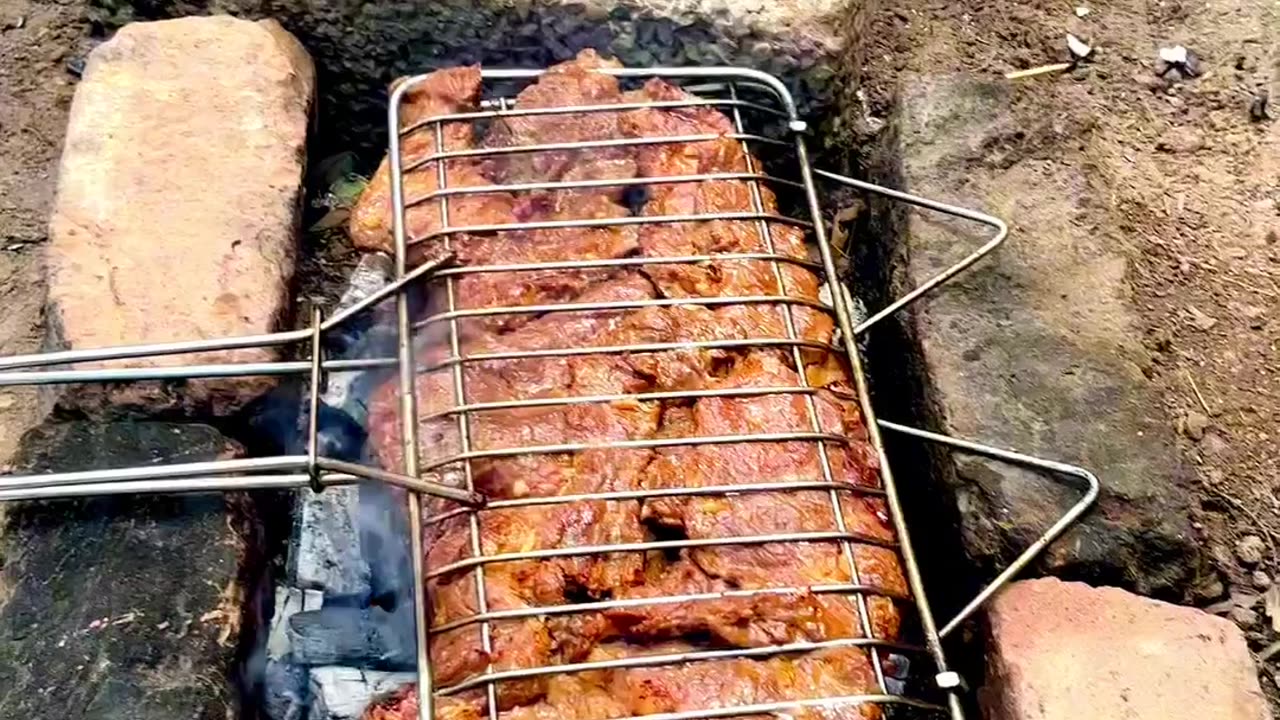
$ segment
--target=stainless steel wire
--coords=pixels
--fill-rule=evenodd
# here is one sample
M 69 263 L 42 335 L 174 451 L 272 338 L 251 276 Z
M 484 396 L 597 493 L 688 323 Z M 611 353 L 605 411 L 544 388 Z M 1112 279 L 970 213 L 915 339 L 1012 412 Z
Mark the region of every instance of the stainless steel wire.
M 619 68 L 604 71 L 621 78 L 665 78 L 712 95 L 685 100 L 539 108 L 515 107 L 506 96 L 486 98 L 478 111 L 420 119 L 402 128 L 400 120 L 405 94 L 427 76 L 412 77 L 394 89 L 388 109 L 390 171 L 396 280 L 372 296 L 324 320 L 317 314 L 309 328 L 262 335 L 55 352 L 0 358 L 0 386 L 227 377 L 245 375 L 309 375 L 311 388 L 307 455 L 0 478 L 0 500 L 162 492 L 196 492 L 313 487 L 371 480 L 408 489 L 420 720 L 434 719 L 436 698 L 483 687 L 490 720 L 498 720 L 498 683 L 558 673 L 806 653 L 830 647 L 862 647 L 871 659 L 878 692 L 648 715 L 643 720 L 696 720 L 849 705 L 907 706 L 946 713 L 962 720 L 958 689 L 940 678 L 951 673 L 941 641 L 1088 509 L 1098 494 L 1098 479 L 1081 468 L 877 420 L 863 373 L 856 337 L 944 285 L 1004 242 L 1008 227 L 989 215 L 812 168 L 795 103 L 782 83 L 765 73 L 737 68 Z M 881 428 L 950 447 L 1085 480 L 1090 486 L 1080 501 L 939 631 L 927 597 L 880 434 Z M 748 648 L 700 650 L 544 667 L 495 670 L 491 661 L 483 673 L 437 688 L 430 663 L 430 639 L 457 627 L 480 626 L 482 650 L 492 659 L 492 623 L 505 620 L 768 595 L 830 594 L 850 596 L 856 604 L 862 637 Z M 805 586 L 787 585 L 497 610 L 488 608 L 485 568 L 499 563 L 658 550 L 794 542 L 835 544 L 849 568 L 850 582 Z M 847 290 L 834 292 L 828 304 L 788 296 L 785 267 L 802 268 L 835 281 L 835 266 L 827 239 L 814 177 L 990 226 L 997 231 L 982 247 L 861 323 L 854 324 Z M 480 541 L 483 519 L 490 511 L 565 503 L 822 491 L 830 498 L 834 530 L 536 549 L 485 555 Z M 473 462 L 524 455 L 577 453 L 598 449 L 658 449 L 762 442 L 812 443 L 819 459 L 819 475 L 754 483 L 488 499 L 477 494 Z M 796 386 L 517 398 L 483 402 L 468 400 L 465 368 L 490 361 L 775 347 L 788 355 L 798 378 Z M 589 404 L 661 402 L 796 395 L 807 409 L 807 431 L 474 448 L 471 420 L 492 412 Z M 725 307 L 733 304 L 776 307 L 785 329 L 784 337 L 644 343 L 511 351 L 467 352 L 459 332 L 462 320 L 495 316 L 540 315 L 677 306 Z M 778 294 L 727 298 L 660 298 L 634 302 L 566 303 L 484 308 L 461 308 L 457 282 L 480 274 L 730 262 L 768 262 Z M 554 262 L 453 266 L 454 239 L 468 233 L 686 224 L 732 220 L 754 224 L 767 252 L 658 257 L 578 258 Z M 747 162 L 746 171 L 637 179 L 540 182 L 449 188 L 448 162 L 514 154 L 708 142 L 722 137 L 737 141 Z M 496 192 L 516 193 L 698 182 L 742 182 L 750 187 L 751 211 L 485 224 L 451 224 L 450 198 Z M 720 108 L 733 119 L 734 132 L 546 143 L 497 148 L 446 149 L 444 124 L 504 118 L 698 107 Z M 403 468 L 381 469 L 324 458 L 318 452 L 318 397 L 326 372 L 396 367 Z M 837 481 L 828 452 L 849 440 L 821 424 L 804 363 L 804 351 L 843 353 L 850 363 L 858 403 L 882 466 L 880 488 Z M 393 297 L 396 303 L 397 349 L 395 357 L 349 360 L 324 359 L 322 337 L 339 325 Z M 945 705 L 890 693 L 880 652 L 927 653 L 936 665 Z M 100 366 L 109 361 L 299 345 L 310 343 L 309 360 L 126 367 Z M 474 573 L 476 613 L 431 628 L 426 583 L 454 573 Z M 924 647 L 875 637 L 867 598 L 882 597 L 917 614 L 923 632 Z M 471 557 L 426 568 L 422 528 L 465 515 Z M 862 581 L 853 545 L 893 548 L 901 557 L 910 595 Z M 887 502 L 896 542 L 849 531 L 842 512 L 844 498 L 875 497 Z M 451 419 L 458 432 L 459 452 L 424 460 L 419 434 L 420 423 Z M 439 371 L 449 374 L 453 406 L 419 417 L 417 391 L 420 374 Z M 794 313 L 797 308 L 829 314 L 841 334 L 838 345 L 800 337 Z M 774 227 L 791 227 L 810 234 L 821 260 L 792 257 L 775 251 Z M 446 309 L 423 318 L 412 318 L 407 290 L 416 282 L 443 286 Z M 415 356 L 415 331 L 445 327 L 448 355 L 423 362 Z M 768 185 L 799 193 L 805 210 L 795 217 L 766 209 L 762 189 Z M 413 238 L 406 220 L 407 208 L 435 201 L 441 221 L 439 229 Z M 793 152 L 795 175 L 775 175 L 756 165 L 753 146 Z M 434 171 L 438 189 L 419 198 L 404 197 L 405 174 Z M 421 157 L 404 158 L 402 139 L 415 132 L 431 133 L 433 149 Z M 534 81 L 541 71 L 484 70 L 485 81 Z M 784 140 L 747 128 L 747 113 L 785 126 Z M 424 519 L 421 498 L 428 495 L 458 504 Z M 427 479 L 451 468 L 461 468 L 462 488 Z M 411 269 L 410 256 L 425 248 L 439 252 Z M 744 101 L 745 89 L 765 97 Z

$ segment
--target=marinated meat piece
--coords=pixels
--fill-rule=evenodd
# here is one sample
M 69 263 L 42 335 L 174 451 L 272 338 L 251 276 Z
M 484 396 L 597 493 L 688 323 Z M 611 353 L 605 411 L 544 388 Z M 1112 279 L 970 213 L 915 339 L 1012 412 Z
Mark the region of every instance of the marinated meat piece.
M 471 267 L 621 258 L 632 253 L 638 246 L 635 226 L 553 228 L 464 235 L 455 246 L 458 264 Z M 463 309 L 509 307 L 571 302 L 593 285 L 615 276 L 616 270 L 608 268 L 545 269 L 464 274 L 458 282 L 456 307 Z M 572 197 L 562 194 L 537 194 L 523 198 L 514 205 L 503 223 L 618 218 L 628 216 L 627 210 L 602 193 L 582 194 Z M 460 330 L 467 336 L 509 330 L 527 322 L 533 316 L 526 314 L 506 314 L 465 319 Z
M 702 264 L 651 264 L 645 269 L 665 297 L 768 296 L 782 295 L 818 303 L 818 280 L 810 271 L 791 263 L 748 260 L 722 261 Z M 712 220 L 645 225 L 639 242 L 645 257 L 664 258 L 723 253 L 769 253 L 802 260 L 807 259 L 802 234 L 796 227 L 782 223 L 733 220 Z M 641 214 L 652 216 L 681 216 L 757 212 L 777 213 L 775 196 L 763 182 L 753 184 L 742 179 L 654 184 Z M 643 145 L 636 148 L 640 177 L 663 177 L 726 173 L 760 172 L 759 163 L 749 166 L 740 141 L 724 137 L 702 142 Z M 634 137 L 655 137 L 700 134 L 730 134 L 735 130 L 724 114 L 705 106 L 673 109 L 641 109 L 628 112 L 621 121 L 624 132 Z M 788 337 L 783 306 L 771 304 L 746 304 L 715 309 L 719 321 L 739 327 L 753 327 L 771 337 Z M 797 337 L 824 342 L 830 341 L 833 325 L 829 315 L 801 304 L 790 308 Z M 630 94 L 628 100 L 677 101 L 691 97 L 681 90 L 656 79 L 647 83 L 642 91 Z
M 635 227 L 567 228 L 439 235 L 444 226 L 443 199 L 430 196 L 440 190 L 437 162 L 420 162 L 436 151 L 437 140 L 433 126 L 425 126 L 403 137 L 401 148 L 405 173 L 406 234 L 411 242 L 411 263 L 428 251 L 447 243 L 461 265 L 474 266 L 619 258 L 638 248 Z M 545 221 L 618 218 L 629 214 L 608 189 L 516 195 L 503 191 L 455 194 L 447 197 L 449 227 L 469 227 Z M 592 284 L 613 276 L 609 269 L 547 270 L 466 274 L 458 282 L 456 308 L 462 310 L 564 302 L 584 292 Z M 404 129 L 430 117 L 475 110 L 482 85 L 478 66 L 433 72 L 406 95 L 402 108 Z M 353 210 L 349 231 L 357 247 L 394 253 L 389 160 L 385 159 Z M 492 187 L 496 182 L 482 173 L 482 162 L 457 158 L 445 161 L 445 188 Z M 529 316 L 516 314 L 467 319 L 461 323 L 463 333 L 498 332 L 523 324 Z M 475 146 L 470 123 L 445 123 L 442 128 L 445 150 L 466 150 Z M 445 309 L 444 294 L 439 292 L 433 306 Z M 570 174 L 579 177 L 581 169 Z
M 604 147 L 579 150 L 549 150 L 506 154 L 495 157 L 488 163 L 491 175 L 504 182 L 533 182 L 631 178 L 635 176 L 635 161 L 629 149 L 624 147 Z M 516 110 L 608 105 L 623 102 L 623 96 L 616 78 L 596 71 L 603 68 L 621 67 L 618 62 L 601 58 L 595 51 L 587 49 L 573 60 L 553 67 L 518 94 L 515 101 Z M 496 122 L 485 140 L 485 147 L 501 148 L 572 142 L 609 140 L 624 137 L 618 128 L 621 112 L 598 111 L 504 116 Z M 621 188 L 614 188 L 611 193 L 616 200 L 621 194 Z
M 657 428 L 659 407 L 652 403 L 627 402 L 610 404 L 575 404 L 475 412 L 470 429 L 474 451 L 649 438 Z M 530 454 L 476 460 L 472 463 L 475 486 L 494 500 L 636 489 L 652 453 L 646 450 L 600 449 L 574 453 Z M 484 555 L 552 548 L 643 541 L 638 502 L 599 501 L 552 504 L 483 512 L 478 540 Z M 543 357 L 477 362 L 466 366 L 464 378 L 468 403 L 636 392 L 642 386 L 623 358 L 612 355 L 591 355 L 568 358 Z M 511 610 L 565 602 L 568 591 L 599 597 L 638 581 L 644 559 L 635 552 L 534 561 L 492 563 L 485 566 L 486 597 L 491 610 Z M 450 684 L 482 671 L 490 661 L 498 670 L 549 664 L 553 647 L 542 618 L 494 623 L 493 654 L 482 653 L 478 624 L 447 631 L 433 641 L 432 656 L 438 682 Z M 621 319 L 623 312 L 553 313 L 509 334 L 482 338 L 467 348 L 472 354 L 540 350 L 589 344 Z M 426 469 L 461 450 L 456 422 L 446 411 L 454 406 L 450 368 L 418 375 L 421 462 Z M 478 614 L 474 572 L 468 568 L 430 582 L 434 626 Z M 395 383 L 389 383 L 378 390 L 370 405 L 370 437 L 385 467 L 398 467 L 401 461 Z M 456 515 L 426 527 L 427 567 L 438 568 L 471 557 L 469 516 Z M 585 302 L 632 300 L 650 297 L 650 285 L 634 275 L 596 286 L 581 299 Z M 542 695 L 543 679 L 502 686 L 499 701 L 505 708 Z M 428 514 L 449 511 L 449 503 L 435 503 Z M 439 352 L 428 354 L 427 363 L 441 359 Z M 428 474 L 442 474 L 446 468 L 435 468 Z
M 762 659 L 703 660 L 687 663 L 556 675 L 549 681 L 546 699 L 502 713 L 503 720 L 597 720 L 828 698 L 838 698 L 868 694 L 877 682 L 866 654 L 853 648 L 832 648 L 799 655 L 780 655 Z M 787 707 L 785 716 L 802 720 L 876 720 L 883 715 L 876 706 L 849 702 Z M 604 645 L 592 652 L 591 662 L 624 657 L 688 652 L 694 648 L 680 642 L 642 648 L 623 645 Z M 411 690 L 372 710 L 366 717 L 372 720 L 415 720 L 417 697 Z M 456 706 L 446 698 L 438 706 L 437 717 L 453 720 L 480 720 L 477 711 Z M 774 717 L 775 712 L 756 717 Z
M 829 492 L 809 490 L 780 493 L 753 493 L 732 497 L 672 497 L 647 500 L 643 511 L 649 520 L 683 530 L 690 538 L 721 538 L 804 532 L 835 532 L 837 528 Z M 792 441 L 694 445 L 661 449 L 646 471 L 646 488 L 696 487 L 784 481 L 820 481 L 825 479 L 819 449 L 813 441 Z M 851 582 L 850 570 L 838 544 L 829 542 L 780 542 L 693 549 L 690 558 L 710 575 L 744 588 L 815 585 Z M 814 431 L 805 394 L 780 394 L 759 396 L 700 398 L 691 411 L 692 437 Z M 821 390 L 814 397 L 820 431 L 847 436 L 849 444 L 826 443 L 826 455 L 834 481 L 865 487 L 876 487 L 876 457 L 861 428 L 855 407 Z M 799 387 L 798 377 L 776 354 L 759 351 L 739 362 L 729 376 L 715 385 L 718 389 Z M 878 498 L 842 492 L 842 518 L 849 533 L 889 543 L 894 537 L 883 502 Z M 891 551 L 856 542 L 852 548 L 862 582 L 905 595 L 905 581 Z M 895 618 L 881 618 L 889 628 L 897 624 Z
M 406 94 L 402 104 L 401 126 L 406 129 L 424 119 L 474 110 L 480 98 L 481 76 L 478 65 L 435 71 Z M 356 247 L 394 253 L 391 186 L 389 158 L 384 158 L 353 210 L 349 225 L 349 233 Z M 450 203 L 451 223 L 458 224 L 459 219 L 477 217 L 510 218 L 512 198 L 505 194 L 451 197 Z M 442 224 L 439 201 L 428 201 L 406 207 L 406 231 L 409 237 L 423 237 L 440 229 Z M 433 125 L 424 127 L 401 138 L 402 167 L 406 168 L 437 151 L 437 139 Z M 437 164 L 430 162 L 403 175 L 403 186 L 406 202 L 428 196 L 440 189 Z M 481 186 L 491 184 L 474 165 L 458 160 L 446 162 L 447 187 Z M 475 144 L 471 123 L 443 123 L 442 130 L 445 151 L 470 149 Z

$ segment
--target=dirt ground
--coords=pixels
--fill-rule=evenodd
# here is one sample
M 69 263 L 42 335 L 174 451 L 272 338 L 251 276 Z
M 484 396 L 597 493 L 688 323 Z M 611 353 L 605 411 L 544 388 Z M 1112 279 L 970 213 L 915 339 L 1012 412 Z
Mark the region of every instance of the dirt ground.
M 43 336 L 43 277 L 42 250 L 54 187 L 55 170 L 75 81 L 72 71 L 90 42 L 80 3 L 55 4 L 13 0 L 0 0 L 0 157 L 6 159 L 0 165 L 0 309 L 0 356 L 37 351 Z M 36 394 L 33 389 L 0 390 L 0 467 L 7 463 L 23 429 L 30 426 L 38 404 L 32 401 Z
M 1280 353 L 1280 107 L 1263 114 L 1265 100 L 1278 90 L 1280 6 L 1268 0 L 1165 1 L 1147 0 L 1044 0 L 974 3 L 909 0 L 881 9 L 871 21 L 874 43 L 866 60 L 872 113 L 886 114 L 903 73 L 967 71 L 992 76 L 1068 60 L 1068 31 L 1093 47 L 1092 55 L 1075 69 L 1012 80 L 1016 115 L 1029 126 L 1051 122 L 1060 132 L 1026 133 L 1050 144 L 1015 143 L 991 150 L 1085 167 L 1089 186 L 1074 204 L 1087 210 L 1070 219 L 1125 251 L 1130 300 L 1140 316 L 1151 361 L 1142 371 L 1162 390 L 1166 414 L 1199 478 L 1197 529 L 1213 565 L 1191 592 L 1198 603 L 1241 624 L 1264 659 L 1275 653 L 1280 619 L 1268 620 L 1266 591 L 1280 572 L 1276 546 L 1280 539 Z M 1199 77 L 1158 76 L 1158 49 L 1181 44 L 1199 57 Z M 1280 665 L 1263 663 L 1264 686 L 1275 703 Z M 1279 588 L 1272 602 L 1280 615 Z
M 1249 631 L 1252 647 L 1265 655 L 1280 648 L 1261 597 L 1280 573 L 1280 437 L 1280 107 L 1271 110 L 1276 120 L 1258 116 L 1267 92 L 1274 94 L 1280 59 L 1280 6 L 1272 0 L 995 0 L 961 3 L 938 0 L 900 0 L 875 9 L 866 77 L 872 112 L 887 115 L 900 73 L 965 70 L 993 76 L 1069 59 L 1065 37 L 1070 31 L 1094 48 L 1089 60 L 1075 70 L 1013 80 L 1017 112 L 1029 123 L 1053 120 L 1068 130 L 1046 145 L 992 149 L 1077 163 L 1088 169 L 1087 212 L 1072 218 L 1126 251 L 1132 304 L 1140 311 L 1152 363 L 1143 370 L 1163 391 L 1166 417 L 1179 431 L 1182 449 L 1198 471 L 1200 488 L 1198 525 L 1215 566 L 1195 588 L 1199 603 L 1236 620 Z M 41 335 L 41 252 L 65 116 L 74 87 L 76 65 L 93 41 L 81 1 L 0 0 L 0 155 L 8 160 L 0 175 L 0 356 L 35 350 Z M 12 429 L 26 426 L 31 403 L 0 391 L 0 466 L 17 437 Z M 1177 79 L 1154 71 L 1159 47 L 1182 44 L 1199 56 L 1200 76 Z M 1239 557 L 1251 534 L 1263 539 L 1262 561 L 1254 564 Z M 1280 664 L 1264 664 L 1266 677 L 1280 671 Z M 1274 699 L 1277 684 L 1265 684 Z

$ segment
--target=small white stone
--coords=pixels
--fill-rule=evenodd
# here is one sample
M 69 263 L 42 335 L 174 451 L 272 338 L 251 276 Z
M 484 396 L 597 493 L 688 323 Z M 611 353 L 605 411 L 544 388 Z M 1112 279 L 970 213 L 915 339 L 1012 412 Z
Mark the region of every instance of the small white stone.
M 1178 45 L 1177 46 L 1160 48 L 1159 53 L 1159 58 L 1166 63 L 1173 65 L 1182 65 L 1186 64 L 1188 57 L 1188 51 L 1184 46 Z
M 1088 57 L 1092 51 L 1092 47 L 1072 34 L 1068 33 L 1066 39 L 1068 48 L 1074 58 L 1081 59 Z
M 1090 8 L 1083 6 L 1079 6 L 1074 9 L 1075 15 L 1079 18 L 1083 18 L 1090 14 Z

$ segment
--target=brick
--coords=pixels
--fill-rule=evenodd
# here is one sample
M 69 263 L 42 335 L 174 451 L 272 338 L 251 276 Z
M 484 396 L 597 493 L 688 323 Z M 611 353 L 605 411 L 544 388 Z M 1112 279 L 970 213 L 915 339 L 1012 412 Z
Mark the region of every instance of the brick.
M 254 625 L 255 580 L 266 576 L 266 562 L 255 536 L 262 522 L 250 499 L 240 494 L 105 496 L 89 499 L 7 504 L 0 521 L 0 718 L 94 718 L 98 720 L 221 720 L 239 716 L 237 678 L 240 647 L 259 630 Z M 15 464 L 19 473 L 58 472 L 220 459 L 238 454 L 238 448 L 209 426 L 144 422 L 93 423 L 84 421 L 43 426 L 24 435 Z
M 1080 718 L 1123 718 L 1127 720 L 1270 720 L 1271 715 L 1259 685 L 1252 660 L 1240 630 L 1230 622 L 1195 609 L 1147 599 L 1116 588 L 1098 588 L 1049 578 L 1015 583 L 996 598 L 989 612 L 990 634 L 987 686 L 979 693 L 986 720 L 1076 720 Z
M 307 125 L 314 86 L 314 68 L 300 44 L 273 21 L 249 22 L 224 16 L 130 24 L 92 52 L 71 109 L 50 230 L 48 261 L 50 345 L 74 349 L 264 333 L 279 329 L 289 311 L 289 286 L 294 273 Z M 63 403 L 92 407 L 104 400 L 148 410 L 208 410 L 220 414 L 234 410 L 269 387 L 270 379 L 252 378 L 117 387 L 64 394 Z M 278 349 L 249 349 L 228 353 L 145 360 L 146 364 L 272 360 Z

